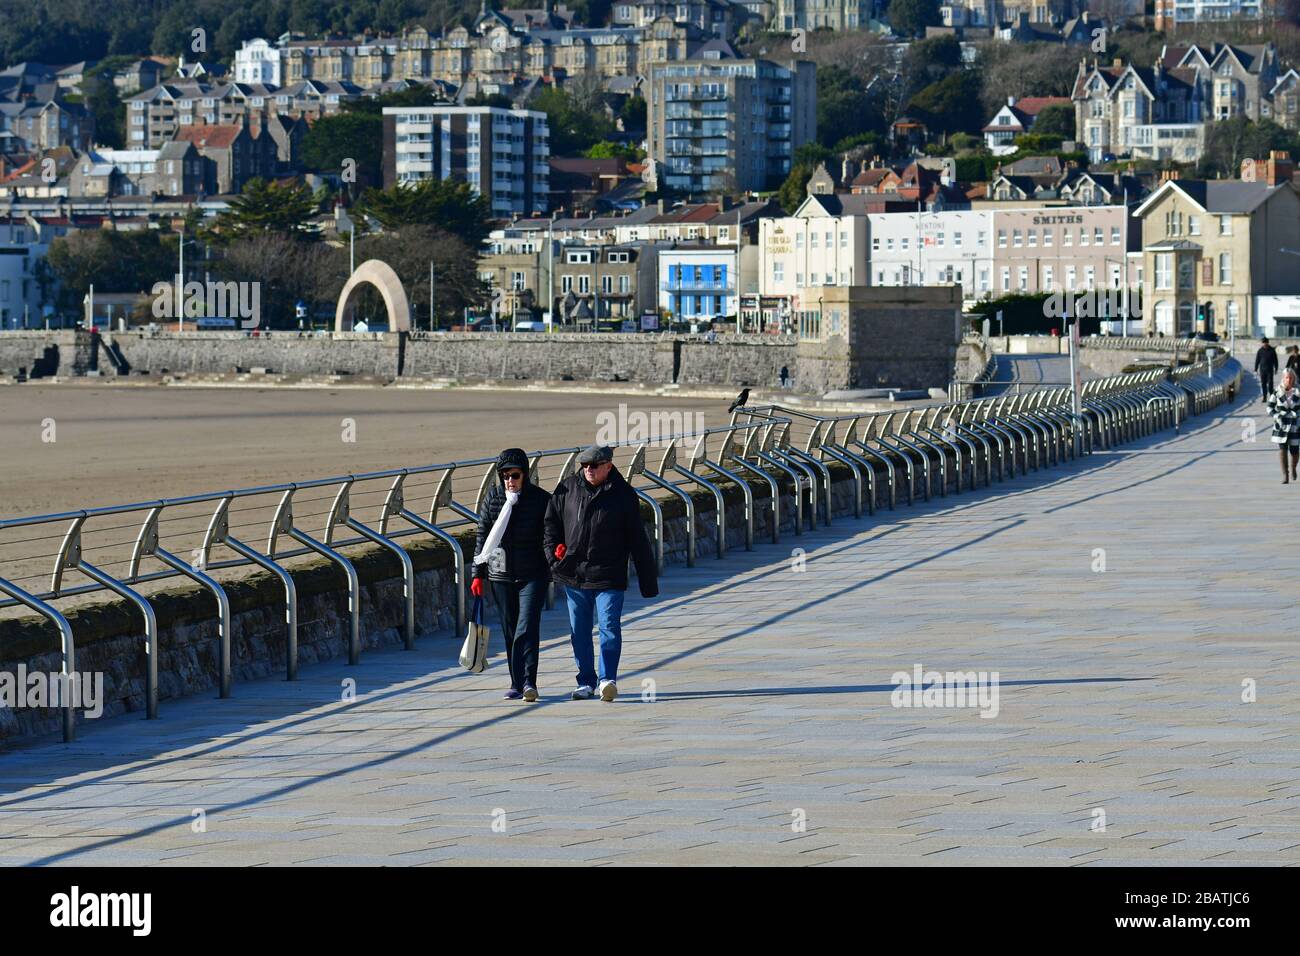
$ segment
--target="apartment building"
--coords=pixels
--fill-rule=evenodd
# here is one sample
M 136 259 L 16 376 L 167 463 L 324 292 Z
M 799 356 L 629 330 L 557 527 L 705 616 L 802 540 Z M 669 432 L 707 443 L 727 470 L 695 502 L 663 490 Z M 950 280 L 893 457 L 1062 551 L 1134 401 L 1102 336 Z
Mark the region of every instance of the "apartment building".
M 384 187 L 432 178 L 461 180 L 490 201 L 493 217 L 507 219 L 549 210 L 549 138 L 546 113 L 489 107 L 431 106 L 427 107 L 388 107 L 384 109 Z
M 1199 331 L 1248 335 L 1276 332 L 1276 316 L 1263 308 L 1267 299 L 1300 293 L 1300 270 L 1296 259 L 1300 248 L 1300 198 L 1291 184 L 1293 165 L 1286 152 L 1276 152 L 1264 160 L 1244 160 L 1239 180 L 1196 181 L 1168 178 L 1135 212 L 1141 223 L 1145 275 L 1149 277 L 1144 314 L 1146 332 L 1161 335 L 1183 335 Z
M 724 41 L 710 41 L 692 60 L 655 67 L 651 77 L 647 109 L 649 154 L 659 186 L 691 194 L 775 189 L 788 175 L 796 148 L 814 138 L 816 118 L 815 64 L 804 60 L 782 64 L 766 60 L 742 58 Z

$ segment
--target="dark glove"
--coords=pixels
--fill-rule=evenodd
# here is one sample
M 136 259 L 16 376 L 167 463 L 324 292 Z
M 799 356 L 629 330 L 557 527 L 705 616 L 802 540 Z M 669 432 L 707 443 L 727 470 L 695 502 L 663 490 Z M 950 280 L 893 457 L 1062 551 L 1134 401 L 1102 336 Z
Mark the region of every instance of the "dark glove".
M 646 599 L 654 598 L 660 593 L 656 582 L 639 582 L 641 596 Z
M 558 561 L 563 560 L 567 551 L 566 545 L 563 542 L 555 546 L 554 553 L 555 559 Z
M 483 597 L 483 579 L 476 577 L 471 582 L 470 588 L 472 595 L 478 598 Z

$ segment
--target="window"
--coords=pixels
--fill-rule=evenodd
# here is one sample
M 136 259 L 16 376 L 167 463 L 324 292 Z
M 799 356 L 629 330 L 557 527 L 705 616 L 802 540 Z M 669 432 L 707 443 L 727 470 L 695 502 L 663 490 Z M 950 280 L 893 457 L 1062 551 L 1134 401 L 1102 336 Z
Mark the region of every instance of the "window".
M 1022 238 L 1020 229 L 1013 230 L 1013 239 L 1012 243 L 1014 247 L 1018 248 L 1022 246 Z
M 809 249 L 818 249 L 818 234 L 815 232 L 810 232 L 809 237 Z
M 590 277 L 586 275 L 580 275 L 578 278 L 578 294 L 585 295 L 590 292 Z
M 1085 267 L 1085 284 L 1088 289 L 1093 289 L 1095 286 L 1095 268 L 1092 264 Z
M 1028 268 L 1024 266 L 1020 266 L 1018 269 L 1018 289 L 1021 291 L 1028 291 Z
M 880 251 L 880 237 L 872 237 L 872 251 Z M 891 245 L 892 248 L 892 242 Z
M 1030 229 L 1027 233 L 1027 245 L 1032 248 L 1037 247 L 1038 235 L 1037 229 Z
M 1010 291 L 1010 267 L 1003 267 L 1001 271 L 1001 288 L 1004 293 Z
M 829 249 L 833 248 L 833 234 L 831 231 L 827 231 L 824 236 L 825 240 L 825 248 Z
M 1007 244 L 1006 239 L 1006 231 L 1001 229 L 998 232 L 998 248 L 1006 248 Z
M 1044 290 L 1049 290 L 1053 288 L 1054 278 L 1054 267 L 1051 265 L 1045 265 L 1043 272 L 1043 286 Z
M 803 249 L 804 244 L 803 237 L 802 233 L 796 235 L 796 249 L 800 250 Z
M 1231 252 L 1224 252 L 1219 254 L 1219 277 L 1218 281 L 1220 285 L 1230 285 L 1232 280 L 1231 275 L 1232 269 L 1231 256 Z
M 1076 267 L 1072 265 L 1067 267 L 1066 274 L 1066 286 L 1067 290 L 1074 290 L 1076 285 Z
M 1073 240 L 1073 232 L 1067 227 L 1062 230 L 1063 245 L 1067 247 L 1072 246 Z
M 1100 246 L 1104 244 L 1104 232 L 1101 227 L 1097 227 L 1094 232 L 1094 245 Z
M 511 288 L 515 291 L 523 291 L 525 288 L 525 274 L 521 271 L 513 271 L 511 274 Z
M 601 277 L 601 289 L 602 293 L 607 295 L 612 293 L 613 289 L 613 276 L 606 274 Z
M 619 276 L 619 290 L 620 294 L 627 294 L 630 290 L 630 277 L 625 274 Z
M 839 245 L 841 250 L 846 250 L 848 246 L 848 231 L 841 231 L 839 238 Z
M 1173 253 L 1156 253 L 1155 258 L 1155 288 L 1162 290 L 1168 290 L 1173 288 L 1172 266 Z
M 796 287 L 801 289 L 804 285 L 804 274 L 801 272 L 796 272 Z
M 1087 228 L 1081 226 L 1079 229 L 1079 245 L 1085 247 L 1089 245 L 1089 232 Z
M 774 261 L 772 265 L 773 282 L 779 284 L 784 282 L 784 263 L 780 261 Z
M 953 239 L 953 244 L 954 248 L 960 248 L 962 245 L 962 232 L 954 232 Z
M 1233 235 L 1232 228 L 1232 221 L 1231 216 L 1225 215 L 1219 215 L 1219 236 L 1229 236 Z
M 561 278 L 561 289 L 562 293 L 567 294 L 572 291 L 573 279 L 572 275 L 563 275 Z
M 1199 217 L 1189 214 L 1187 223 L 1188 225 L 1188 234 L 1192 236 L 1200 236 L 1200 228 Z M 1118 243 L 1119 228 L 1113 228 L 1112 233 L 1113 237 L 1112 241 Z

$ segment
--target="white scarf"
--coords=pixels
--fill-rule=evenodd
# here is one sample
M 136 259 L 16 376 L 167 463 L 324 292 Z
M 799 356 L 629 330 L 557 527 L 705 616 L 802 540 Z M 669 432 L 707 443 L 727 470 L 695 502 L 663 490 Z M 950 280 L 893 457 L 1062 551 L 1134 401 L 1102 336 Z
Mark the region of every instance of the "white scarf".
M 497 550 L 507 528 L 514 504 L 519 500 L 520 492 L 505 491 L 506 501 L 492 527 L 480 553 L 475 554 L 473 558 L 473 566 L 487 563 L 487 556 Z

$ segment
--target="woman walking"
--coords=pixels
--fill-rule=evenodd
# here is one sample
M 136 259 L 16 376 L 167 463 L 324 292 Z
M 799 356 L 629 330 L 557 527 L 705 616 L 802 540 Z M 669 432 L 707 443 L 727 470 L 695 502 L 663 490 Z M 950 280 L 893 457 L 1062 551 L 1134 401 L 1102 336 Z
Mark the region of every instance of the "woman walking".
M 506 649 L 511 685 L 504 699 L 537 701 L 537 675 L 541 614 L 550 577 L 549 566 L 543 549 L 544 519 L 551 495 L 530 482 L 528 457 L 522 449 L 510 448 L 500 453 L 495 466 L 501 483 L 489 490 L 478 525 L 473 559 L 474 576 L 470 591 L 477 597 L 483 597 L 484 579 L 490 582 L 500 618 Z
M 1297 387 L 1297 372 L 1288 367 L 1284 372 L 1279 387 L 1268 397 L 1268 407 L 1274 422 L 1271 440 L 1279 446 L 1283 476 L 1282 483 L 1286 484 L 1297 479 L 1297 464 L 1300 459 L 1300 391 Z M 1288 468 L 1288 453 L 1290 460 Z

